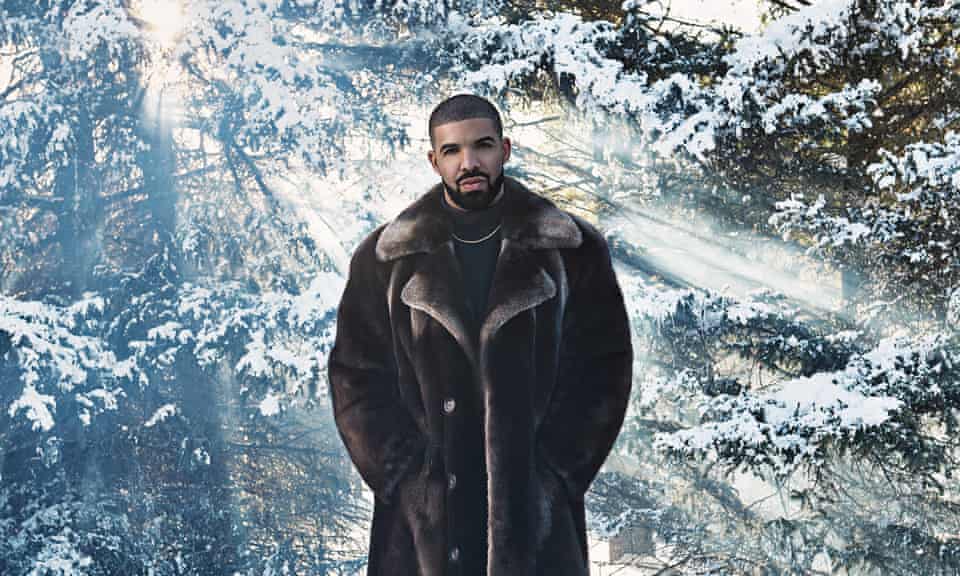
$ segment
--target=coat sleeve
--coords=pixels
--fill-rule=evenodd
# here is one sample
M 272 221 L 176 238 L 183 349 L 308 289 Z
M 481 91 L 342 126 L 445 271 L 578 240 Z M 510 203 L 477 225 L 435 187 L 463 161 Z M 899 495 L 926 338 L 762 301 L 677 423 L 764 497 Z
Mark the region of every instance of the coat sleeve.
M 397 364 L 395 358 L 385 282 L 378 276 L 374 254 L 378 233 L 373 233 L 359 245 L 351 260 L 347 282 L 338 309 L 335 341 L 329 356 L 328 373 L 332 403 L 337 428 L 351 458 L 365 482 L 382 502 L 389 503 L 397 486 L 406 474 L 422 464 L 426 446 L 425 438 L 401 400 L 399 393 Z
M 633 355 L 630 326 L 622 292 L 615 275 L 606 241 L 593 226 L 577 218 L 583 231 L 578 278 L 574 279 L 564 318 L 559 371 L 554 392 L 543 421 L 538 431 L 538 453 L 550 469 L 559 476 L 572 496 L 583 497 L 610 451 L 623 423 L 631 392 Z

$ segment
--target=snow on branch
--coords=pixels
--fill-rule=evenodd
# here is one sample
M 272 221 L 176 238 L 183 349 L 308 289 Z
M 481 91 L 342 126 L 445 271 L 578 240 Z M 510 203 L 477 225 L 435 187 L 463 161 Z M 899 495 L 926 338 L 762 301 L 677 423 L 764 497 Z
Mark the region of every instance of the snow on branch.
M 278 413 L 272 407 L 286 394 L 297 395 L 315 389 L 325 368 L 325 353 L 332 347 L 335 310 L 343 280 L 336 274 L 319 272 L 307 290 L 300 294 L 273 292 L 251 294 L 232 284 L 224 284 L 214 287 L 185 284 L 179 292 L 176 301 L 169 303 L 178 319 L 149 329 L 147 339 L 132 342 L 138 362 L 149 364 L 157 362 L 163 354 L 174 355 L 183 347 L 204 368 L 224 361 L 230 361 L 240 376 L 264 383 L 268 388 L 267 395 L 274 399 L 260 406 L 265 415 Z M 314 393 L 315 397 L 324 398 L 322 384 Z M 277 381 L 283 383 L 275 390 Z
M 867 166 L 866 172 L 877 192 L 863 202 L 829 207 L 822 196 L 812 203 L 797 195 L 776 204 L 777 211 L 769 217 L 769 223 L 786 237 L 796 231 L 810 234 L 815 240 L 809 251 L 843 259 L 845 252 L 854 249 L 869 250 L 872 262 L 880 273 L 908 284 L 915 284 L 918 278 L 941 278 L 936 282 L 949 287 L 956 284 L 950 263 L 960 257 L 960 232 L 953 221 L 960 210 L 960 133 L 949 131 L 942 142 L 916 142 L 906 145 L 902 153 L 896 154 L 886 150 L 879 150 L 880 161 Z M 942 292 L 937 297 L 945 308 L 947 294 Z
M 123 365 L 117 362 L 114 354 L 99 337 L 82 334 L 81 321 L 88 313 L 102 311 L 103 299 L 91 296 L 67 308 L 41 302 L 28 302 L 0 295 L 0 331 L 8 335 L 12 349 L 1 358 L 11 365 L 23 385 L 22 392 L 6 409 L 10 418 L 22 414 L 30 421 L 32 429 L 48 431 L 54 427 L 58 400 L 72 393 L 79 412 L 78 416 L 84 424 L 89 424 L 91 414 L 97 410 L 113 410 L 117 408 L 114 386 L 120 378 L 128 376 Z
M 782 233 L 785 239 L 795 230 L 811 231 L 816 239 L 816 244 L 811 251 L 828 246 L 835 247 L 859 243 L 864 244 L 889 241 L 902 235 L 898 230 L 904 219 L 894 212 L 882 209 L 872 210 L 862 210 L 855 207 L 847 207 L 848 216 L 837 215 L 828 210 L 823 196 L 818 196 L 816 201 L 809 203 L 800 195 L 794 195 L 788 200 L 777 202 L 775 206 L 777 211 L 770 216 L 769 223 Z
M 902 88 L 937 70 L 952 70 L 957 60 L 956 40 L 960 34 L 960 8 L 954 3 L 840 0 L 827 0 L 806 5 L 772 23 L 760 34 L 712 40 L 672 34 L 657 27 L 636 24 L 650 19 L 640 1 L 623 4 L 628 17 L 619 25 L 603 21 L 585 21 L 571 14 L 539 14 L 513 25 L 494 20 L 453 25 L 445 49 L 454 63 L 453 76 L 475 89 L 501 92 L 549 78 L 584 113 L 597 108 L 627 117 L 641 132 L 640 144 L 662 155 L 678 154 L 731 173 L 755 168 L 780 163 L 784 174 L 796 174 L 798 167 L 814 171 L 830 166 L 841 171 L 864 168 L 858 162 L 871 151 L 858 149 L 898 126 L 893 113 L 887 114 L 884 108 L 900 102 Z M 882 232 L 897 224 L 886 214 L 871 227 Z M 849 240 L 863 236 L 856 229 L 843 232 Z M 877 70 L 875 63 L 891 64 L 891 70 Z M 837 220 L 832 228 L 849 228 Z
M 119 52 L 124 45 L 135 45 L 144 40 L 140 31 L 131 19 L 126 7 L 119 0 L 82 0 L 69 6 L 63 18 L 63 34 L 61 48 L 71 61 L 84 61 L 93 58 L 93 52 L 100 47 L 112 52 Z
M 879 189 L 906 189 L 896 195 L 899 202 L 908 202 L 944 204 L 955 209 L 960 202 L 960 133 L 950 131 L 945 134 L 943 143 L 917 142 L 908 144 L 903 153 L 898 155 L 885 150 L 881 151 L 881 161 L 868 166 L 868 172 Z
M 786 477 L 802 466 L 817 467 L 828 457 L 830 448 L 846 447 L 855 450 L 874 443 L 885 444 L 889 451 L 904 451 L 906 460 L 922 441 L 924 430 L 919 421 L 922 414 L 942 419 L 960 403 L 960 381 L 957 370 L 960 359 L 956 343 L 940 335 L 913 338 L 898 337 L 881 340 L 872 350 L 852 357 L 843 369 L 786 380 L 764 391 L 715 397 L 700 407 L 702 423 L 689 429 L 658 435 L 658 447 L 678 456 L 697 456 L 715 459 L 729 466 L 771 471 L 778 477 Z

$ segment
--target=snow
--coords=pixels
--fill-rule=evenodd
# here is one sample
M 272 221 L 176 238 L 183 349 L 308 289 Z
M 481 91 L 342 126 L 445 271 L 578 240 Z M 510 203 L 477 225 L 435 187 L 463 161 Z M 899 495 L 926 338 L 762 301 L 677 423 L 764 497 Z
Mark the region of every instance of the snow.
M 885 216 L 897 217 L 888 211 L 878 211 L 876 219 L 858 220 L 862 215 L 852 219 L 848 217 L 827 213 L 824 199 L 822 195 L 813 203 L 807 204 L 800 195 L 792 195 L 791 199 L 777 202 L 775 206 L 776 210 L 769 218 L 769 223 L 786 235 L 793 229 L 808 229 L 813 231 L 817 241 L 816 248 L 829 247 L 835 248 L 862 243 L 870 243 L 885 242 L 895 238 L 897 233 L 890 220 L 885 219 Z
M 209 304 L 212 300 L 213 293 L 211 289 L 205 287 L 193 285 L 189 283 L 185 283 L 181 291 L 178 303 L 177 313 L 182 316 L 190 315 L 195 320 L 204 317 L 206 311 L 204 306 Z
M 659 448 L 687 453 L 712 453 L 724 446 L 735 447 L 737 453 L 770 464 L 778 474 L 790 474 L 799 463 L 813 461 L 823 443 L 830 439 L 848 438 L 858 431 L 897 426 L 892 418 L 907 406 L 904 400 L 915 394 L 918 379 L 923 380 L 925 371 L 940 373 L 940 363 L 928 366 L 928 359 L 939 352 L 943 341 L 938 335 L 918 337 L 899 336 L 882 339 L 869 351 L 861 355 L 854 355 L 843 369 L 783 381 L 760 392 L 752 392 L 739 396 L 722 395 L 702 404 L 702 416 L 712 415 L 709 421 L 685 430 L 658 435 L 656 441 Z M 925 385 L 925 394 L 938 396 L 946 393 L 938 387 Z M 837 341 L 852 337 L 848 331 L 835 336 Z
M 732 320 L 740 324 L 745 325 L 754 318 L 772 315 L 779 311 L 768 303 L 753 301 L 739 302 L 727 307 L 726 312 L 727 316 Z
M 101 296 L 93 292 L 87 292 L 83 294 L 82 298 L 70 304 L 67 309 L 71 317 L 83 317 L 92 315 L 94 312 L 101 313 L 103 312 L 106 304 L 105 299 Z
M 338 306 L 345 284 L 344 277 L 339 274 L 321 271 L 315 277 L 312 281 L 309 288 L 302 295 L 292 298 L 290 308 L 292 317 L 299 322 L 318 315 L 322 315 Z
M 863 333 L 859 330 L 843 330 L 829 335 L 825 337 L 826 342 L 835 343 L 852 342 L 858 339 Z
M 32 422 L 32 430 L 50 431 L 53 427 L 55 422 L 51 410 L 55 410 L 56 404 L 55 398 L 51 395 L 39 393 L 34 386 L 27 384 L 20 395 L 10 406 L 8 410 L 8 415 L 13 418 L 23 409 L 26 413 L 26 418 Z
M 280 396 L 270 392 L 261 401 L 258 407 L 261 414 L 268 417 L 276 415 L 280 413 Z
M 32 562 L 30 571 L 25 576 L 82 576 L 89 573 L 87 567 L 93 565 L 93 559 L 78 550 L 78 537 L 68 526 L 64 526 L 59 533 L 50 535 L 42 541 L 42 547 L 37 553 Z
M 211 463 L 211 455 L 205 448 L 201 447 L 196 447 L 192 452 L 192 456 L 195 463 L 204 466 L 209 466 Z
M 115 362 L 112 371 L 113 375 L 119 378 L 132 378 L 132 377 L 137 366 L 136 358 L 132 356 L 121 361 Z
M 305 355 L 300 351 L 285 347 L 281 344 L 276 344 L 270 348 L 268 355 L 270 359 L 279 364 L 292 367 L 299 373 L 308 373 L 315 364 L 316 360 L 313 356 L 314 350 L 307 350 Z
M 98 47 L 102 45 L 113 48 L 126 41 L 134 41 L 140 38 L 139 30 L 129 17 L 126 10 L 119 1 L 104 0 L 99 2 L 83 1 L 74 3 L 67 11 L 62 25 L 66 42 L 65 53 L 71 60 L 84 60 L 92 58 L 91 53 Z
M 95 382 L 88 377 L 94 373 L 113 372 L 115 376 L 130 375 L 132 368 L 118 361 L 99 337 L 78 334 L 83 314 L 101 311 L 104 305 L 98 295 L 86 294 L 82 299 L 67 308 L 38 301 L 24 301 L 0 295 L 0 329 L 10 335 L 11 342 L 17 352 L 15 356 L 24 386 L 20 396 L 9 405 L 8 412 L 11 417 L 22 412 L 34 429 L 50 430 L 55 424 L 53 419 L 59 394 L 76 390 L 81 396 L 100 400 L 104 409 L 116 409 L 116 391 L 100 387 L 87 390 L 82 389 Z
M 638 354 L 634 366 L 635 372 L 642 375 L 639 385 L 639 408 L 644 409 L 653 409 L 663 397 L 667 398 L 679 391 L 694 389 L 697 383 L 697 376 L 693 371 L 685 369 L 678 370 L 670 376 L 664 377 L 644 368 Z
M 764 410 L 765 421 L 775 428 L 785 424 L 798 425 L 802 427 L 817 428 L 832 426 L 836 429 L 855 429 L 878 426 L 886 421 L 890 412 L 900 408 L 902 401 L 884 396 L 868 396 L 845 387 L 838 382 L 835 373 L 821 373 L 813 376 L 788 382 L 778 391 L 766 397 L 773 401 Z
M 218 63 L 219 74 L 229 74 L 237 92 L 243 95 L 245 110 L 242 123 L 238 128 L 237 140 L 245 147 L 247 142 L 259 141 L 261 146 L 269 145 L 260 136 L 275 131 L 276 135 L 268 142 L 283 141 L 287 145 L 275 148 L 275 153 L 297 158 L 313 168 L 341 169 L 341 159 L 329 152 L 336 149 L 336 124 L 341 111 L 351 109 L 344 100 L 344 93 L 336 88 L 335 79 L 314 60 L 314 52 L 300 49 L 296 43 L 278 42 L 281 38 L 296 38 L 291 20 L 282 16 L 283 7 L 280 3 L 201 0 L 185 5 L 183 20 L 186 26 L 178 49 L 180 53 L 205 54 L 208 46 L 215 45 L 224 59 Z M 230 29 L 230 34 L 222 35 L 217 30 Z
M 481 24 L 456 21 L 452 33 L 463 36 L 461 62 L 453 70 L 466 85 L 500 92 L 512 81 L 529 76 L 547 60 L 553 73 L 576 78 L 576 107 L 583 112 L 598 107 L 616 114 L 630 113 L 653 149 L 665 156 L 681 150 L 706 165 L 720 138 L 733 134 L 739 139 L 746 128 L 756 125 L 768 133 L 783 131 L 794 134 L 797 128 L 816 126 L 843 139 L 846 133 L 869 129 L 882 86 L 878 79 L 864 78 L 855 85 L 845 85 L 831 92 L 785 92 L 792 79 L 815 76 L 843 63 L 837 60 L 848 47 L 851 16 L 856 8 L 853 0 L 822 0 L 770 23 L 762 32 L 745 34 L 724 58 L 729 70 L 708 83 L 678 72 L 652 83 L 642 70 L 626 73 L 618 60 L 607 58 L 599 47 L 616 38 L 617 29 L 606 21 L 586 22 L 571 14 L 542 15 L 515 25 L 495 20 Z M 925 49 L 932 40 L 923 38 L 923 18 L 946 17 L 946 8 L 910 7 L 900 2 L 881 5 L 876 18 L 885 43 L 898 46 L 896 57 L 907 59 Z M 654 35 L 648 44 L 656 48 L 665 38 Z M 624 6 L 639 7 L 638 3 L 628 2 Z
M 623 273 L 617 275 L 626 296 L 626 303 L 631 316 L 638 318 L 649 318 L 657 323 L 661 322 L 675 311 L 678 304 L 689 295 L 689 291 L 677 289 L 657 289 L 648 287 L 644 285 L 640 275 Z
M 838 92 L 834 92 L 819 98 L 813 98 L 804 94 L 787 94 L 769 106 L 761 115 L 761 121 L 767 134 L 786 128 L 794 128 L 820 121 L 834 111 L 844 111 L 843 124 L 854 133 L 870 127 L 871 123 L 868 113 L 868 106 L 882 89 L 880 83 L 872 79 L 863 79 L 856 87 L 845 86 Z
M 189 347 L 203 365 L 218 362 L 224 358 L 224 346 L 242 344 L 243 353 L 234 364 L 234 369 L 243 378 L 283 378 L 287 392 L 304 389 L 313 385 L 324 368 L 324 352 L 332 346 L 331 324 L 343 284 L 342 278 L 334 272 L 321 272 L 316 275 L 308 288 L 299 294 L 280 291 L 249 293 L 236 284 L 224 284 L 215 289 L 186 285 L 179 293 L 179 301 L 174 305 L 181 315 L 179 321 L 169 321 L 156 328 L 156 335 L 172 338 L 175 333 L 179 342 Z M 155 360 L 162 351 L 157 348 L 164 338 L 157 338 L 155 345 L 136 344 L 138 357 Z
M 842 42 L 847 31 L 846 20 L 853 4 L 853 0 L 822 0 L 813 5 L 805 7 L 772 22 L 758 35 L 747 35 L 736 43 L 733 53 L 726 58 L 732 77 L 749 76 L 757 66 L 770 62 L 786 63 L 793 56 L 804 52 L 815 62 L 821 63 L 830 58 L 832 47 L 816 40 L 830 37 L 833 42 Z
M 102 401 L 104 409 L 109 410 L 116 410 L 118 406 L 118 396 L 123 396 L 124 394 L 123 389 L 113 390 L 109 390 L 102 388 L 97 388 L 87 392 L 85 396 L 96 398 Z
M 955 331 L 960 331 L 960 287 L 953 289 L 949 297 L 947 309 L 947 322 Z
M 238 361 L 235 367 L 238 371 L 245 372 L 253 376 L 257 376 L 261 377 L 270 375 L 271 364 L 269 360 L 270 357 L 268 348 L 264 342 L 264 333 L 261 329 L 252 333 L 250 340 L 245 346 L 246 352 Z
M 178 334 L 182 327 L 181 323 L 174 321 L 168 321 L 160 325 L 150 328 L 147 332 L 147 339 L 152 342 L 155 342 L 159 340 L 178 340 Z
M 868 171 L 878 188 L 889 189 L 900 183 L 907 188 L 907 192 L 898 193 L 897 197 L 900 202 L 916 202 L 922 200 L 925 192 L 945 199 L 956 196 L 960 191 L 960 133 L 949 131 L 944 135 L 943 143 L 917 142 L 908 144 L 901 155 L 896 155 L 884 150 L 880 151 L 881 161 L 868 166 Z
M 144 427 L 149 428 L 165 420 L 169 417 L 174 415 L 177 411 L 176 403 L 167 403 L 157 409 L 144 423 Z

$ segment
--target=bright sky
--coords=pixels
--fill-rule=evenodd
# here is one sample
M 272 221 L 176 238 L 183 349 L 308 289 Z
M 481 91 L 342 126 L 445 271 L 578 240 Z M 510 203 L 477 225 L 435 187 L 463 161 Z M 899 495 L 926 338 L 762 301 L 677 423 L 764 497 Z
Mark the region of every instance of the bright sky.
M 661 0 L 665 5 L 670 4 L 670 15 L 682 19 L 733 24 L 746 32 L 754 32 L 758 30 L 760 25 L 759 14 L 759 0 Z
M 150 25 L 158 40 L 166 47 L 172 46 L 176 41 L 176 37 L 180 32 L 183 25 L 182 18 L 182 8 L 179 0 L 144 0 L 139 3 L 139 16 Z

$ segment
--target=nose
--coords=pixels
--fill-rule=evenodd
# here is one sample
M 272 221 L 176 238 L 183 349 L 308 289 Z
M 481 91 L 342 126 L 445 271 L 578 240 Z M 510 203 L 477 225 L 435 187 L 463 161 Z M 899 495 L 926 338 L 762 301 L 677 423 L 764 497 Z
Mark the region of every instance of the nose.
M 478 155 L 468 148 L 464 148 L 461 164 L 461 172 L 469 172 L 479 168 Z

